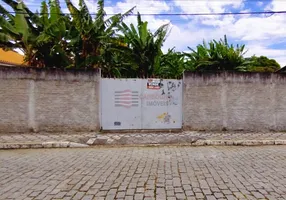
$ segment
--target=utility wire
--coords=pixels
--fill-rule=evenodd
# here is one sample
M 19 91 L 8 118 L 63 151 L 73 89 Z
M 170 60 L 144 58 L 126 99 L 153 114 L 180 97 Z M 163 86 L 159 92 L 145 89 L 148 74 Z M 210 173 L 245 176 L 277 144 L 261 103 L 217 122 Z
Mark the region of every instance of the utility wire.
M 286 11 L 258 11 L 256 12 L 232 12 L 212 13 L 140 13 L 141 16 L 215 16 L 232 15 L 256 15 L 267 14 L 271 15 L 276 14 L 286 14 Z M 7 13 L 14 14 L 28 14 L 25 12 L 15 12 L 12 11 Z M 69 15 L 73 15 L 75 14 L 67 13 L 62 13 L 60 14 Z M 129 14 L 129 16 L 137 16 L 137 14 L 131 13 L 133 14 Z M 90 13 L 90 15 L 97 15 L 97 13 Z M 57 14 L 55 13 L 42 13 L 45 14 Z M 114 14 L 105 14 L 108 15 L 116 15 Z

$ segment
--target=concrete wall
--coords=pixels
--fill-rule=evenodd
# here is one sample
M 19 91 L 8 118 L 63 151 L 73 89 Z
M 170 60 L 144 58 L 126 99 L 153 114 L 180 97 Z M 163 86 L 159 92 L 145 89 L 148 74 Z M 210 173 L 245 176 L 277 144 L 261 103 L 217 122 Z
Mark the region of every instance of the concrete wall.
M 14 132 L 45 131 L 49 132 L 72 131 L 94 131 L 99 130 L 100 126 L 100 73 L 97 71 L 76 71 L 46 70 L 23 68 L 0 68 L 0 132 Z M 286 74 L 229 73 L 199 74 L 201 73 L 185 73 L 184 78 L 183 107 L 183 125 L 184 129 L 189 130 L 266 130 L 286 131 Z
M 183 123 L 184 129 L 191 130 L 255 130 L 269 130 L 282 131 L 286 130 L 286 74 L 230 73 L 201 74 L 199 73 L 186 73 L 184 76 Z
M 44 131 L 50 132 L 61 131 L 91 131 L 100 129 L 99 121 L 100 79 L 100 75 L 99 71 L 80 71 L 76 72 L 72 71 L 30 69 L 26 68 L 0 68 L 0 132 L 13 132 Z

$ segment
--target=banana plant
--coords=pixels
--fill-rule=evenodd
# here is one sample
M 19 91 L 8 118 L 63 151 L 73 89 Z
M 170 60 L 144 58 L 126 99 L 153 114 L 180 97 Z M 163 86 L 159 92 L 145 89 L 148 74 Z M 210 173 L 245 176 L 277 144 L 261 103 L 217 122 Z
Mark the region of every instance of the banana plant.
M 22 2 L 17 3 L 9 0 L 8 0 L 3 1 L 10 4 L 7 5 L 13 5 L 12 9 L 13 8 L 15 12 L 15 15 L 10 14 L 2 5 L 0 11 L 1 15 L 0 16 L 0 43 L 1 47 L 7 48 L 12 50 L 15 48 L 22 48 L 23 52 L 28 51 L 29 47 L 29 43 L 33 40 L 31 29 L 27 21 L 28 14 L 25 9 L 26 7 L 24 3 Z
M 37 57 L 37 60 L 44 60 L 41 67 L 45 67 L 64 68 L 73 64 L 73 60 L 71 58 L 72 54 L 68 47 L 68 42 L 67 42 L 69 35 L 69 28 L 71 27 L 71 23 L 69 17 L 64 15 L 61 10 L 58 0 L 50 0 L 47 4 L 44 0 L 42 3 L 40 12 L 38 16 L 38 27 L 41 27 L 42 31 L 38 35 L 34 44 L 35 48 L 34 54 L 33 56 Z
M 71 34 L 70 33 L 71 41 L 70 46 L 74 52 L 75 60 L 75 66 L 78 68 L 96 68 L 101 67 L 101 62 L 102 64 L 104 58 L 101 55 L 102 51 L 106 51 L 105 47 L 109 45 L 106 44 L 116 43 L 117 39 L 114 34 L 115 33 L 115 29 L 122 20 L 126 17 L 132 13 L 133 8 L 129 10 L 123 14 L 117 14 L 107 19 L 106 19 L 106 14 L 104 10 L 104 0 L 98 0 L 98 6 L 97 13 L 93 19 L 92 15 L 89 12 L 84 0 L 79 0 L 79 8 L 75 7 L 70 0 L 65 0 L 67 6 L 70 12 L 72 19 L 72 23 L 74 27 Z
M 243 71 L 245 66 L 246 62 L 243 56 L 246 52 L 245 49 L 245 45 L 238 45 L 234 46 L 233 44 L 229 44 L 226 36 L 224 36 L 224 39 L 220 39 L 219 41 L 213 40 L 207 44 L 204 40 L 203 44 L 198 45 L 195 49 L 188 47 L 191 52 L 186 54 L 190 63 L 194 66 L 197 71 Z
M 61 42 L 66 32 L 66 28 L 65 23 L 69 22 L 62 15 L 60 9 L 59 2 L 55 0 L 49 0 L 49 7 L 46 2 L 42 2 L 41 11 L 40 13 L 34 13 L 26 7 L 26 6 L 22 1 L 18 2 L 11 0 L 2 0 L 14 10 L 15 14 L 13 15 L 8 12 L 2 5 L 0 8 L 0 30 L 0 47 L 1 47 L 7 50 L 12 50 L 19 49 L 24 53 L 25 59 L 29 66 L 38 67 L 64 67 L 68 65 L 66 53 Z
M 169 48 L 168 52 L 161 56 L 160 60 L 160 64 L 159 66 L 155 68 L 154 73 L 157 76 L 155 77 L 166 78 L 173 78 L 177 79 L 182 78 L 182 76 L 184 72 L 187 68 L 187 61 L 185 57 L 184 53 L 178 52 L 176 52 L 174 48 L 170 49 Z M 191 67 L 187 70 L 191 71 Z
M 150 32 L 147 26 L 149 22 L 143 22 L 139 13 L 137 15 L 137 25 L 136 29 L 134 24 L 130 24 L 130 27 L 123 22 L 119 25 L 119 29 L 121 32 L 120 36 L 127 45 L 126 49 L 123 53 L 124 57 L 130 58 L 129 63 L 131 69 L 137 70 L 138 76 L 142 78 L 146 78 L 154 75 L 154 69 L 159 67 L 160 63 L 160 58 L 163 54 L 161 49 L 166 38 L 168 31 L 168 24 L 163 25 L 159 27 L 155 33 Z

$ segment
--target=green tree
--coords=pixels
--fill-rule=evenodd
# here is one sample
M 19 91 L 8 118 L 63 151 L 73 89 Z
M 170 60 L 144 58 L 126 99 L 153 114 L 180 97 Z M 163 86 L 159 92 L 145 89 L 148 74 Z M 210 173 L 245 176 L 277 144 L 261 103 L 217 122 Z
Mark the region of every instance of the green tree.
M 156 66 L 156 67 L 154 70 L 155 77 L 156 76 L 162 78 L 181 78 L 185 70 L 187 69 L 190 71 L 193 71 L 190 69 L 188 69 L 188 65 L 186 58 L 184 53 L 178 52 L 175 51 L 173 47 L 172 49 L 169 49 L 167 53 L 162 55 L 160 59 L 160 65 Z
M 245 69 L 246 62 L 243 56 L 246 52 L 245 49 L 245 45 L 238 45 L 234 46 L 233 44 L 229 44 L 226 36 L 223 37 L 225 38 L 218 41 L 214 40 L 209 42 L 208 45 L 204 40 L 203 44 L 198 45 L 195 50 L 189 47 L 188 47 L 192 52 L 186 54 L 189 60 L 190 68 L 195 68 L 196 71 L 244 71 Z
M 149 22 L 143 22 L 139 13 L 137 15 L 137 25 L 136 29 L 133 23 L 129 26 L 123 22 L 120 24 L 119 29 L 122 33 L 120 36 L 123 38 L 123 42 L 128 46 L 122 48 L 122 53 L 125 58 L 128 58 L 127 62 L 129 63 L 129 69 L 132 75 L 134 74 L 133 71 L 136 71 L 137 76 L 143 78 L 154 76 L 154 69 L 159 67 L 160 63 L 160 59 L 163 54 L 161 49 L 166 38 L 168 31 L 168 24 L 162 25 L 153 33 L 149 31 L 147 26 Z M 126 74 L 128 76 L 131 74 Z
M 21 1 L 19 3 L 12 0 L 2 0 L 14 10 L 15 15 L 10 14 L 2 5 L 0 8 L 0 12 L 3 16 L 0 16 L 0 47 L 1 47 L 7 50 L 12 50 L 19 49 L 25 54 L 25 59 L 31 67 L 64 67 L 68 65 L 70 61 L 68 57 L 67 52 L 64 46 L 65 41 L 64 38 L 66 34 L 66 25 L 64 25 L 70 21 L 64 16 L 63 16 L 60 10 L 59 2 L 55 0 L 50 0 L 48 5 L 44 2 L 42 2 L 40 13 L 34 13 L 27 8 L 25 4 Z
M 280 69 L 280 67 L 279 63 L 276 62 L 276 60 L 267 58 L 266 56 L 261 56 L 259 57 L 253 56 L 249 58 L 246 58 L 247 61 L 249 61 L 249 65 L 247 67 L 247 71 L 254 72 L 274 72 Z
M 69 46 L 72 50 L 74 55 L 75 67 L 78 68 L 103 68 L 103 75 L 105 72 L 105 68 L 104 64 L 109 63 L 101 54 L 108 54 L 107 52 L 110 46 L 118 44 L 118 38 L 115 37 L 115 29 L 124 18 L 125 17 L 132 13 L 133 8 L 123 14 L 117 14 L 105 20 L 106 14 L 104 8 L 104 0 L 98 0 L 98 6 L 97 13 L 93 19 L 92 15 L 89 12 L 84 0 L 79 0 L 79 10 L 72 4 L 70 0 L 65 0 L 72 17 L 73 28 L 70 35 L 71 39 Z M 111 73 L 108 70 L 107 73 Z
M 0 19 L 0 47 L 5 49 L 8 50 L 13 50 L 16 48 L 20 48 L 23 52 L 28 53 L 31 51 L 31 45 L 34 41 L 34 39 L 31 25 L 27 19 L 29 17 L 26 6 L 23 2 L 18 3 L 10 0 L 4 0 L 4 2 L 10 6 L 11 6 L 15 13 L 15 15 L 10 14 L 2 5 L 0 8 L 0 14 L 1 12 Z

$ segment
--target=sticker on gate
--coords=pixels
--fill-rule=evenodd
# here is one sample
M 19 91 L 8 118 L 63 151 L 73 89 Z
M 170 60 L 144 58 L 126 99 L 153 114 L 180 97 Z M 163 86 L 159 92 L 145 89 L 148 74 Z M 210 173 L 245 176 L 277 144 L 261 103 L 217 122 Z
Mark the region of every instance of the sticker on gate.
M 162 81 L 162 79 L 148 79 L 147 82 L 147 89 L 159 89 L 163 86 Z

